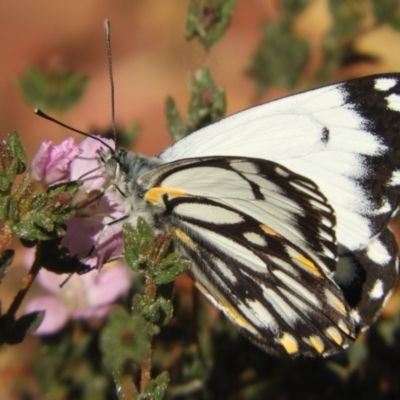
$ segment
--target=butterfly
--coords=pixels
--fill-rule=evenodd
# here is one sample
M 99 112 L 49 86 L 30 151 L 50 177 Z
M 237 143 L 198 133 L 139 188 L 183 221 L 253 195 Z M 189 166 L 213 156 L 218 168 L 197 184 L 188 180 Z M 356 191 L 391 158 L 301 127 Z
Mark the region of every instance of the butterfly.
M 158 232 L 168 229 L 173 231 L 176 249 L 191 262 L 190 273 L 198 289 L 236 325 L 256 345 L 276 356 L 327 356 L 343 350 L 353 343 L 358 334 L 374 322 L 393 291 L 398 273 L 398 250 L 388 223 L 400 205 L 400 74 L 384 74 L 360 78 L 296 94 L 242 111 L 193 133 L 170 146 L 157 157 L 151 158 L 121 149 L 100 149 L 99 163 L 113 184 L 126 211 L 127 221 L 135 225 L 140 216 Z

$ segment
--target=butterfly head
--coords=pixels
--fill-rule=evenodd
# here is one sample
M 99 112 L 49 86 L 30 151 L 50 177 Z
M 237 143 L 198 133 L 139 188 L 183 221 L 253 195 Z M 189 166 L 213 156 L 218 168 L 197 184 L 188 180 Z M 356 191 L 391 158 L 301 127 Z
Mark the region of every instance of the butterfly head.
M 105 174 L 110 181 L 117 185 L 122 182 L 130 181 L 131 182 L 136 181 L 137 178 L 145 172 L 163 162 L 159 159 L 154 157 L 152 158 L 138 154 L 136 154 L 122 148 L 118 148 L 114 151 L 110 151 L 109 149 L 101 148 L 98 153 L 99 155 L 99 163 Z

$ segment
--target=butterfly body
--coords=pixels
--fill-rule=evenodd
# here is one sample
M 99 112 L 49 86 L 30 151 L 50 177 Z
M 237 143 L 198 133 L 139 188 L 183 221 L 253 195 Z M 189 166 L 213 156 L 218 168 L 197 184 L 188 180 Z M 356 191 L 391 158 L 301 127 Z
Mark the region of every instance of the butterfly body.
M 156 158 L 149 158 L 118 149 L 114 154 L 104 150 L 100 155 L 100 163 L 114 185 L 126 210 L 130 223 L 135 224 L 139 216 L 143 218 L 156 230 L 173 229 L 177 250 L 192 261 L 191 273 L 199 289 L 239 327 L 256 344 L 275 355 L 330 355 L 350 346 L 359 331 L 369 326 L 375 320 L 394 287 L 398 271 L 397 249 L 393 236 L 386 225 L 399 205 L 400 163 L 400 74 L 388 74 L 358 79 L 298 94 L 238 113 L 192 134 L 169 147 Z

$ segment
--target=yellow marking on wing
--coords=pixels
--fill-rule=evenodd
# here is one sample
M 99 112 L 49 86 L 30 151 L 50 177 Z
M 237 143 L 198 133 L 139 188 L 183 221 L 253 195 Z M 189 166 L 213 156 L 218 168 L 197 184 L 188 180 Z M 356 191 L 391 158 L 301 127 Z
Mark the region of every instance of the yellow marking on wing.
M 155 187 L 147 191 L 145 195 L 145 200 L 150 203 L 155 204 L 160 203 L 160 199 L 162 196 L 166 194 L 172 197 L 181 196 L 188 196 L 188 194 L 183 191 L 178 189 L 172 188 Z
M 350 332 L 348 328 L 344 322 L 343 320 L 339 320 L 338 324 L 337 324 L 340 329 L 346 334 L 349 335 L 350 333 Z
M 175 234 L 178 238 L 180 240 L 188 246 L 192 248 L 196 248 L 196 245 L 188 235 L 180 229 L 178 228 L 177 227 L 174 231 Z
M 280 338 L 278 338 L 278 340 L 289 354 L 297 353 L 299 350 L 298 344 L 296 340 L 292 335 L 288 333 L 284 333 L 284 335 Z
M 262 224 L 260 224 L 260 228 L 265 232 L 270 235 L 280 237 L 282 236 L 277 232 L 271 228 L 266 225 Z
M 257 333 L 253 326 L 239 313 L 237 309 L 236 309 L 223 298 L 218 296 L 217 301 L 222 307 L 226 314 L 232 318 L 235 322 L 237 324 L 242 328 L 243 328 L 255 334 Z
M 324 349 L 324 344 L 320 337 L 316 336 L 311 336 L 310 335 L 309 340 L 312 345 L 316 350 L 318 353 L 322 354 Z
M 326 329 L 326 333 L 339 345 L 341 345 L 343 341 L 343 338 L 339 331 L 334 327 L 330 327 Z
M 338 310 L 344 314 L 348 313 L 346 311 L 345 305 L 341 302 L 342 301 L 337 300 L 334 303 L 334 304 Z
M 196 281 L 195 285 L 211 302 L 215 301 L 214 304 L 218 304 L 226 315 L 242 328 L 243 328 L 254 334 L 257 334 L 257 332 L 253 326 L 230 304 L 221 296 L 217 294 L 212 295 L 200 282 Z
M 211 296 L 210 292 L 199 282 L 197 281 L 196 280 L 195 285 L 204 295 L 208 297 L 209 296 Z
M 300 254 L 295 255 L 295 259 L 299 262 L 307 269 L 313 274 L 318 277 L 322 277 L 321 273 L 312 261 Z

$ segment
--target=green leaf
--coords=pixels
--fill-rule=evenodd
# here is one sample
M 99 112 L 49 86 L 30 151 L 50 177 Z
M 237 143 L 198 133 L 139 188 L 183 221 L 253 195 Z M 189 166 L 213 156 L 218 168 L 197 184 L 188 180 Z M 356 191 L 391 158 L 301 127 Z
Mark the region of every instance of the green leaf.
M 365 0 L 354 0 L 350 1 L 334 0 L 330 0 L 329 3 L 331 14 L 334 20 L 333 27 L 329 35 L 332 38 L 339 39 L 354 34 L 358 31 L 362 20 L 366 13 Z
M 185 123 L 180 114 L 175 102 L 172 97 L 168 96 L 166 100 L 165 106 L 166 118 L 167 126 L 170 134 L 174 141 L 176 141 L 184 137 L 188 134 L 188 129 Z
M 10 249 L 6 249 L 0 257 L 0 283 L 1 283 L 9 269 L 14 259 L 14 254 L 15 254 L 14 250 Z
M 103 354 L 103 359 L 104 363 L 113 374 L 120 375 L 126 366 L 133 362 L 137 364 L 141 365 L 143 359 L 147 352 L 147 345 L 150 337 L 153 333 L 153 326 L 144 321 L 140 316 L 130 315 L 121 307 L 116 306 L 108 319 L 107 324 L 102 331 L 100 337 L 100 347 Z
M 291 26 L 282 20 L 277 22 L 269 22 L 263 26 L 262 41 L 254 56 L 251 64 L 248 70 L 249 75 L 254 79 L 258 90 L 263 91 L 269 87 L 274 86 L 278 86 L 291 89 L 298 85 L 304 68 L 308 60 L 308 44 L 305 40 L 294 35 L 291 31 Z
M 372 0 L 373 7 L 373 11 L 376 19 L 379 24 L 389 24 L 393 28 L 400 31 L 400 13 L 399 4 L 398 0 Z
M 187 17 L 186 30 L 186 36 L 187 40 L 190 40 L 197 36 L 207 49 L 220 40 L 223 35 L 229 26 L 231 18 L 231 15 L 236 5 L 236 0 L 190 0 Z
M 178 253 L 174 252 L 167 255 L 162 261 L 154 276 L 154 282 L 158 285 L 165 284 L 169 283 L 173 281 L 182 273 L 189 269 L 191 262 L 182 258 Z
M 3 221 L 13 221 L 17 220 L 18 216 L 18 211 L 17 206 L 15 200 L 12 196 L 0 196 L 0 220 Z
M 17 319 L 14 324 L 9 338 L 8 343 L 13 344 L 21 343 L 25 338 L 35 332 L 42 322 L 45 315 L 45 311 L 36 311 L 24 315 Z
M 2 139 L 0 141 L 0 192 L 6 195 L 10 194 L 12 185 L 17 175 L 21 174 L 26 170 L 27 162 L 27 158 L 26 153 L 20 141 L 19 135 L 15 130 L 11 130 L 7 136 L 6 140 Z
M 304 10 L 311 2 L 310 0 L 279 0 L 280 5 L 282 9 L 282 12 L 285 13 L 285 18 L 292 18 L 296 16 Z
M 149 245 L 154 238 L 154 234 L 151 228 L 143 219 L 139 218 L 136 228 L 129 224 L 124 224 L 123 229 L 125 257 L 128 264 L 134 272 L 142 272 L 147 262 L 147 249 Z
M 141 295 L 135 295 L 134 300 L 132 306 L 132 310 L 135 315 L 141 315 L 143 319 L 152 325 L 152 330 L 149 326 L 149 333 L 153 335 L 159 333 L 159 327 L 166 325 L 172 316 L 173 311 L 172 300 L 161 297 L 157 297 L 156 299 L 147 299 Z
M 7 137 L 7 142 L 11 150 L 13 157 L 18 160 L 17 170 L 16 174 L 20 174 L 24 173 L 27 167 L 27 155 L 25 150 L 20 139 L 18 132 L 16 130 L 12 129 Z
M 0 344 L 6 343 L 11 344 L 17 344 L 22 342 L 25 338 L 33 333 L 40 325 L 44 318 L 45 312 L 43 311 L 37 311 L 24 315 L 15 321 L 15 318 L 6 314 L 0 317 Z
M 168 372 L 164 371 L 156 377 L 156 378 L 149 381 L 144 390 L 144 394 L 150 395 L 149 399 L 154 400 L 163 400 L 165 397 L 166 392 L 168 384 L 170 380 Z
M 69 182 L 51 187 L 46 190 L 40 189 L 36 189 L 30 181 L 27 175 L 14 192 L 13 196 L 9 198 L 7 204 L 0 204 L 0 213 L 9 220 L 12 232 L 20 238 L 31 241 L 40 240 L 50 240 L 64 235 L 65 230 L 62 224 L 74 215 L 74 211 L 70 206 L 71 199 L 73 195 L 80 188 L 81 182 Z
M 122 147 L 126 149 L 128 149 L 132 147 L 136 141 L 140 133 L 140 126 L 137 124 L 133 124 L 126 127 L 122 130 L 119 132 L 117 129 L 117 146 Z
M 81 98 L 88 82 L 88 77 L 84 76 L 80 76 L 61 67 L 57 67 L 46 74 L 34 66 L 30 66 L 19 80 L 19 87 L 27 103 L 33 108 L 38 108 L 44 110 L 58 112 L 64 112 L 75 106 Z
M 226 111 L 226 100 L 225 91 L 221 88 L 216 86 L 212 78 L 210 71 L 206 68 L 202 68 L 197 70 L 193 77 L 189 83 L 191 95 L 188 111 L 185 124 L 183 121 L 172 98 L 167 98 L 166 105 L 166 111 L 167 127 L 173 140 L 178 140 L 185 136 L 222 118 Z

